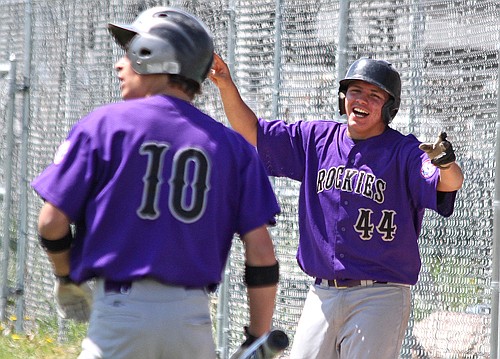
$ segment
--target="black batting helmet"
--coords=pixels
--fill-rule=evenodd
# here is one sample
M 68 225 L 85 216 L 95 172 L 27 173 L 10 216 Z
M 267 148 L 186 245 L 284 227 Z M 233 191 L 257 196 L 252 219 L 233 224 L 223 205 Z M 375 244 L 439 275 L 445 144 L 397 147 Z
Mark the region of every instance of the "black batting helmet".
M 384 106 L 382 111 L 385 123 L 390 123 L 397 113 L 399 109 L 401 93 L 401 81 L 399 73 L 395 70 L 391 63 L 384 60 L 378 60 L 367 58 L 360 58 L 350 66 L 344 79 L 340 81 L 339 92 L 339 111 L 341 115 L 346 114 L 345 103 L 345 95 L 349 85 L 352 81 L 359 80 L 367 82 L 381 88 L 389 94 L 390 98 Z
M 161 6 L 148 9 L 141 13 L 132 24 L 108 24 L 108 29 L 119 45 L 125 49 L 135 72 L 141 74 L 177 74 L 193 80 L 201 84 L 205 79 L 212 65 L 214 47 L 212 37 L 207 27 L 196 17 L 182 10 Z

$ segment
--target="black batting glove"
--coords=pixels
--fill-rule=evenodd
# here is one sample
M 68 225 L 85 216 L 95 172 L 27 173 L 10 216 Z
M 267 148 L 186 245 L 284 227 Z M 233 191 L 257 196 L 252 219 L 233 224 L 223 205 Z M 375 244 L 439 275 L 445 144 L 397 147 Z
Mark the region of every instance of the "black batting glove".
M 253 335 L 249 332 L 249 328 L 245 325 L 244 330 L 244 331 L 246 339 L 239 347 L 235 353 L 231 355 L 230 359 L 237 359 L 243 356 L 244 356 L 246 349 L 250 347 L 259 337 L 257 337 Z
M 244 327 L 244 331 L 246 338 L 246 339 L 242 344 L 241 346 L 245 348 L 248 347 L 259 338 L 253 335 L 249 332 L 249 328 L 246 326 Z
M 447 136 L 446 132 L 441 132 L 435 144 L 429 143 L 424 143 L 420 144 L 419 148 L 425 152 L 426 152 L 430 159 L 432 164 L 439 168 L 444 169 L 448 168 L 454 161 L 455 163 L 456 157 L 453 148 L 450 142 L 446 140 Z

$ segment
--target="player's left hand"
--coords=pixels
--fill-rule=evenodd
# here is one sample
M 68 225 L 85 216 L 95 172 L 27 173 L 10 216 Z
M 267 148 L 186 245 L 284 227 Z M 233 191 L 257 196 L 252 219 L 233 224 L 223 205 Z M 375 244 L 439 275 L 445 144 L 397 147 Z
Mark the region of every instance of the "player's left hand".
M 453 148 L 450 142 L 446 140 L 447 136 L 446 132 L 441 132 L 438 137 L 437 141 L 434 143 L 424 143 L 420 144 L 419 148 L 428 154 L 429 158 L 431 159 L 431 163 L 438 167 L 443 169 L 449 167 L 451 163 L 455 162 L 456 158 Z
M 92 290 L 86 282 L 79 285 L 69 280 L 62 280 L 58 278 L 55 282 L 54 291 L 56 302 L 56 308 L 59 316 L 64 319 L 73 319 L 79 322 L 86 322 L 89 320 L 92 304 Z

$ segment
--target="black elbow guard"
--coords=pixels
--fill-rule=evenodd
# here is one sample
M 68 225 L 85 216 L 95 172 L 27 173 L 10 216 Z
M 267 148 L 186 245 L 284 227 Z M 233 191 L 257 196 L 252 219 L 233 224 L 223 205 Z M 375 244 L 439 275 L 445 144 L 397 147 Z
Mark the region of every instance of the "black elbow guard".
M 73 235 L 70 227 L 68 233 L 63 237 L 59 239 L 55 240 L 49 240 L 42 237 L 39 233 L 38 238 L 40 243 L 46 252 L 51 253 L 55 253 L 62 252 L 66 250 L 70 249 L 73 241 Z
M 276 262 L 276 264 L 269 266 L 250 266 L 245 263 L 245 270 L 244 281 L 247 287 L 257 287 L 274 285 L 279 282 L 279 262 Z

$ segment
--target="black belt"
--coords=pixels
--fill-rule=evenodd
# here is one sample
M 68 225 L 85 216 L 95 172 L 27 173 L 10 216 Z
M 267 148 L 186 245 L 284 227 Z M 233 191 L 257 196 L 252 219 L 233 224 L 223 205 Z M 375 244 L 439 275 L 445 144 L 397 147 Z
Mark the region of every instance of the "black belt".
M 316 278 L 315 283 L 317 285 L 321 285 L 330 287 L 334 287 L 340 289 L 345 288 L 349 288 L 361 286 L 372 286 L 375 284 L 388 284 L 388 282 L 379 281 L 371 280 L 357 280 L 345 279 L 327 280 L 319 278 Z
M 132 286 L 133 281 L 118 281 L 104 280 L 104 289 L 105 293 L 118 293 L 127 294 Z M 203 289 L 211 293 L 215 292 L 217 288 L 217 284 L 213 284 L 208 286 L 204 288 L 194 287 L 186 287 L 186 289 Z
M 132 285 L 132 281 L 117 281 L 105 280 L 104 283 L 104 291 L 107 293 L 120 293 L 124 294 L 128 293 Z

